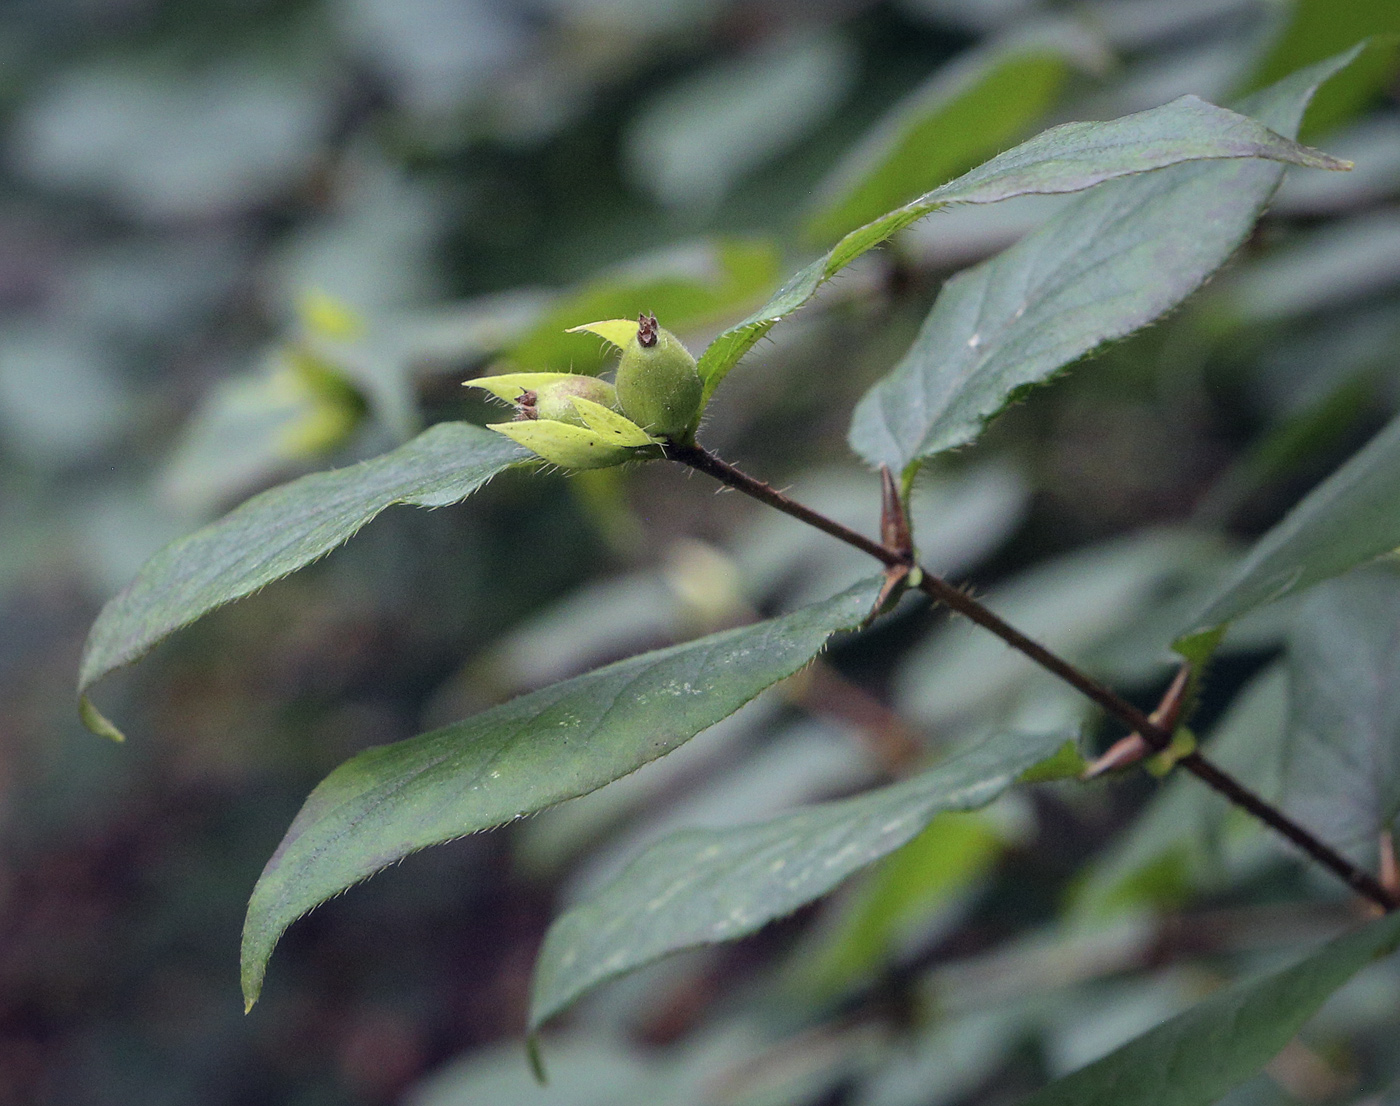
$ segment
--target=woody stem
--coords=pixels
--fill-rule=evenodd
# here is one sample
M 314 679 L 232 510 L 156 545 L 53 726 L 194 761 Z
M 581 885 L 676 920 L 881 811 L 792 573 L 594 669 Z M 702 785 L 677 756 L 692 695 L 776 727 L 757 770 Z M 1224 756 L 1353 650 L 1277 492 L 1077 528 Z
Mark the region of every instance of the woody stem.
M 918 589 L 974 622 L 1081 692 L 1109 714 L 1137 733 L 1156 750 L 1168 748 L 1173 734 L 1151 720 L 1147 714 L 1078 668 L 1017 630 L 967 593 L 922 567 Z M 1194 751 L 1176 763 L 1225 797 L 1282 835 L 1315 861 L 1330 870 L 1355 891 L 1389 912 L 1400 907 L 1400 900 L 1369 873 L 1361 869 L 1200 754 Z M 911 564 L 909 554 L 885 546 L 804 505 L 738 469 L 697 444 L 666 446 L 666 456 L 849 544 L 889 566 Z

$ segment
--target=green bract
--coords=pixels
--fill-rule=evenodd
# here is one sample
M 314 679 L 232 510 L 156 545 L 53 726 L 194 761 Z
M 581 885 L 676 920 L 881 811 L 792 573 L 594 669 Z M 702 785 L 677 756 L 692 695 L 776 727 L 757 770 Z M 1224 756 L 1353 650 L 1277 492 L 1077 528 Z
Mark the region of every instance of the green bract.
M 514 373 L 481 378 L 465 382 L 466 386 L 481 388 L 516 405 L 516 421 L 488 425 L 492 429 L 530 449 L 544 459 L 565 468 L 577 470 L 612 467 L 640 457 L 659 443 L 638 426 L 616 411 L 617 395 L 612 385 L 589 375 L 560 373 Z

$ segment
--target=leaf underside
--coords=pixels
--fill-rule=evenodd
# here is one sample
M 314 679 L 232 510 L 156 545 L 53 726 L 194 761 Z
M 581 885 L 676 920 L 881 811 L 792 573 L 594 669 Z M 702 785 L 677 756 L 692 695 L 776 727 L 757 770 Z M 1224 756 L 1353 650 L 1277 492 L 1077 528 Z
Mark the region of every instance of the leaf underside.
M 538 960 L 532 996 L 531 1027 L 535 1029 L 590 988 L 674 952 L 743 936 L 823 895 L 856 870 L 870 864 L 910 841 L 941 811 L 975 809 L 997 797 L 1025 770 L 1053 755 L 1071 736 L 1062 731 L 1048 734 L 997 734 L 917 777 L 846 800 L 806 807 L 764 823 L 713 830 L 683 831 L 652 845 L 591 899 L 555 920 Z

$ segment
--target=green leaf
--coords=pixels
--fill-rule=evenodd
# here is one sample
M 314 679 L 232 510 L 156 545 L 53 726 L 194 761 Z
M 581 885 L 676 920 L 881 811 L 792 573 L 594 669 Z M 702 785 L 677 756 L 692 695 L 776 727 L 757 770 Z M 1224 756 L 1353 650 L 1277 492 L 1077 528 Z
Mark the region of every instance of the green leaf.
M 826 255 L 795 274 L 757 312 L 717 336 L 698 361 L 707 399 L 737 361 L 781 319 L 806 303 L 821 285 L 847 265 L 916 220 L 951 203 L 987 204 L 1023 195 L 1077 192 L 1109 180 L 1191 161 L 1222 159 L 1265 159 L 1321 168 L 1344 168 L 1346 164 L 1281 137 L 1265 124 L 1186 95 L 1166 105 L 1107 122 L 1077 122 L 1055 127 L 1002 154 L 979 167 L 844 236 Z M 1278 121 L 1289 127 L 1286 115 Z
M 1400 812 L 1400 573 L 1379 566 L 1320 585 L 1301 606 L 1289 642 L 1288 664 L 1291 704 L 1285 750 L 1284 803 L 1290 813 L 1330 844 L 1369 866 L 1374 860 L 1378 833 L 1391 828 Z
M 1056 102 L 1070 73 L 1072 48 L 1084 53 L 1084 44 L 1045 35 L 970 53 L 943 68 L 890 113 L 833 173 L 805 230 L 810 238 L 831 240 L 967 170 L 1025 134 Z
M 206 395 L 186 428 L 161 478 L 161 492 L 186 509 L 210 514 L 287 472 L 288 466 L 324 455 L 344 443 L 365 418 L 365 402 L 332 368 L 302 349 L 291 347 L 275 351 L 259 370 L 224 380 Z
M 799 950 L 795 965 L 796 985 L 811 996 L 828 997 L 866 980 L 895 954 L 908 933 L 923 930 L 929 919 L 991 870 L 1006 845 L 1006 832 L 993 817 L 982 813 L 938 814 L 919 834 L 880 863 L 853 896 L 843 903 L 834 923 L 820 931 L 816 941 Z
M 243 940 L 243 989 L 249 1007 L 258 997 L 268 957 L 284 929 L 307 911 L 414 851 L 497 825 L 594 790 L 667 753 L 810 662 L 834 632 L 856 627 L 871 609 L 879 584 L 868 580 L 824 602 L 775 619 L 632 658 L 517 698 L 466 720 L 397 744 L 371 749 L 340 766 L 313 791 L 260 878 L 249 905 Z
M 596 985 L 677 951 L 741 937 L 829 892 L 846 877 L 912 840 L 943 810 L 969 810 L 986 805 L 1010 786 L 1020 773 L 1057 751 L 1068 737 L 1063 731 L 1049 734 L 999 734 L 965 750 L 917 777 L 842 801 L 806 807 L 760 824 L 677 833 L 651 846 L 594 897 L 555 920 L 537 962 L 529 1021 L 533 1030 Z
M 116 731 L 85 699 L 87 688 L 111 671 L 138 658 L 160 640 L 220 606 L 250 594 L 308 564 L 345 541 L 388 506 L 401 503 L 435 508 L 459 502 L 507 467 L 531 458 L 527 450 L 484 428 L 462 423 L 443 423 L 432 428 L 390 453 L 349 467 L 313 474 L 257 495 L 220 520 L 168 546 L 148 561 L 133 582 L 103 607 L 88 636 L 81 662 L 78 689 L 84 700 L 82 714 L 90 729 Z
M 1176 306 L 1225 263 L 1247 236 L 1283 177 L 1281 165 L 1254 159 L 1223 164 L 1177 165 L 1148 175 L 1103 185 L 1069 206 L 1011 249 L 948 280 L 907 356 L 857 406 L 850 433 L 851 446 L 868 462 L 904 472 L 929 456 L 974 442 L 986 424 L 1020 394 L 1105 343 L 1126 336 Z M 1253 107 L 1281 131 L 1292 134 L 1315 88 L 1346 61 L 1337 59 L 1290 78 L 1260 95 Z
M 1314 489 L 1259 541 L 1196 617 L 1176 647 L 1188 649 L 1191 638 L 1214 630 L 1250 611 L 1351 569 L 1400 546 L 1400 418 L 1396 418 L 1344 465 Z
M 1290 0 L 1291 16 L 1254 72 L 1248 86 L 1258 88 L 1375 35 L 1353 67 L 1321 93 L 1309 109 L 1303 131 L 1313 136 L 1340 124 L 1366 108 L 1396 74 L 1397 37 L 1400 33 L 1400 6 L 1392 0 L 1349 0 L 1340 4 L 1332 0 Z
M 1395 914 L 1340 937 L 1293 966 L 1267 976 L 1239 983 L 1214 995 L 1095 1062 L 1051 1084 L 1021 1103 L 1025 1106 L 1206 1106 L 1259 1071 L 1293 1036 L 1330 995 L 1375 957 L 1392 952 L 1400 938 L 1400 914 Z

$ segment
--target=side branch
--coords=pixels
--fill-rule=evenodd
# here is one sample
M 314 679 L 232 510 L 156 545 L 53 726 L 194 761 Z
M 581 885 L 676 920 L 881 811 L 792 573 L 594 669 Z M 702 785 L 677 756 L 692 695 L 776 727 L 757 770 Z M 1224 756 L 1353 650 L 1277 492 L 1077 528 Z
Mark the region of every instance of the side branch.
M 1020 632 L 974 598 L 925 569 L 917 588 L 982 627 L 1081 692 L 1159 751 L 1169 747 L 1173 735 L 1150 718 L 1147 714 L 1081 670 Z M 1400 908 L 1400 901 L 1373 876 L 1360 868 L 1195 751 L 1177 763 L 1226 798 L 1275 830 L 1361 895 L 1388 911 Z M 770 486 L 740 471 L 699 445 L 669 445 L 665 451 L 670 459 L 711 476 L 720 482 L 812 526 L 890 566 L 908 563 L 908 554 L 883 545 L 799 503 Z

